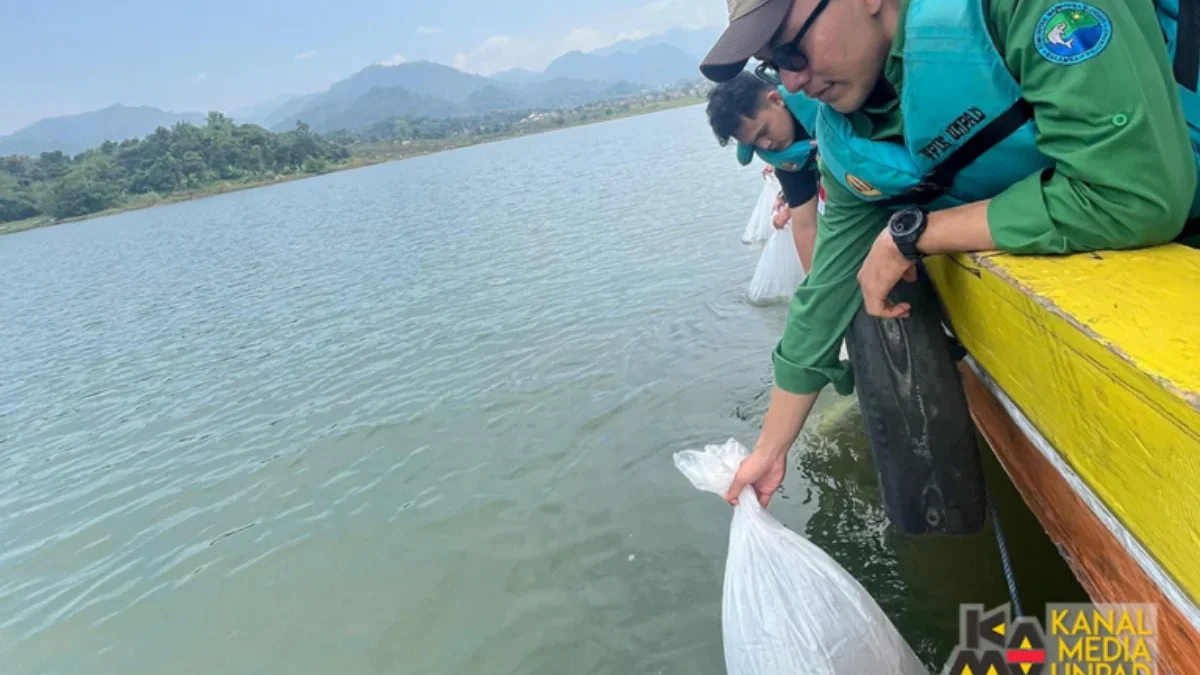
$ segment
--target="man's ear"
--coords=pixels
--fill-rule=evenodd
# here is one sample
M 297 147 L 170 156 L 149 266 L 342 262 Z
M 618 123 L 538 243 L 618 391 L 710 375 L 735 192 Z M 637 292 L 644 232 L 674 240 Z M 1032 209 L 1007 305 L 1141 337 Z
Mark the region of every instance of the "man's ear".
M 868 15 L 874 17 L 879 15 L 882 10 L 885 3 L 884 0 L 862 0 Z
M 780 106 L 785 105 L 781 94 L 777 88 L 771 88 L 767 93 L 765 97 L 768 105 L 775 105 Z

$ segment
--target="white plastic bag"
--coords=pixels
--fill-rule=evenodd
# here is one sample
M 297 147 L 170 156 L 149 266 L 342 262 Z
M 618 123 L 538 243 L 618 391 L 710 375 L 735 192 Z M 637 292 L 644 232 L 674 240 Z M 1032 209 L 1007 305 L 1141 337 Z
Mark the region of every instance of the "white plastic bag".
M 790 299 L 805 277 L 790 225 L 782 229 L 773 231 L 762 253 L 747 291 L 747 298 L 751 303 L 763 304 L 778 300 Z
M 868 592 L 840 565 L 808 540 L 789 530 L 760 506 L 751 486 L 744 489 L 733 514 L 725 572 L 722 605 L 722 628 L 727 675 L 929 675 L 927 670 Z M 703 452 L 689 450 L 674 454 L 675 465 L 697 488 L 723 495 L 728 489 L 741 462 L 750 453 L 734 439 L 721 446 L 707 446 Z
M 742 241 L 747 244 L 761 243 L 768 240 L 774 230 L 772 223 L 773 212 L 776 196 L 781 192 L 781 186 L 774 174 L 769 174 L 764 180 L 764 186 L 754 208 L 742 237 Z

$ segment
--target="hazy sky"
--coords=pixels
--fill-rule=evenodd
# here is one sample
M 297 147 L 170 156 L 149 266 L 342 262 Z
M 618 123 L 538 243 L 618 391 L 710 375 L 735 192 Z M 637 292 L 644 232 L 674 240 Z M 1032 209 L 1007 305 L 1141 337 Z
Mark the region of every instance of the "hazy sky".
M 726 17 L 726 0 L 436 0 L 297 0 L 270 4 L 253 0 L 207 0 L 182 3 L 142 0 L 45 0 L 0 0 L 0 135 L 11 132 L 41 118 L 96 109 L 115 103 L 156 106 L 172 111 L 234 110 L 282 95 L 316 92 L 374 62 L 428 59 L 483 74 L 513 67 L 541 69 L 554 57 L 572 49 L 594 50 L 622 38 L 659 33 L 671 28 L 722 25 Z

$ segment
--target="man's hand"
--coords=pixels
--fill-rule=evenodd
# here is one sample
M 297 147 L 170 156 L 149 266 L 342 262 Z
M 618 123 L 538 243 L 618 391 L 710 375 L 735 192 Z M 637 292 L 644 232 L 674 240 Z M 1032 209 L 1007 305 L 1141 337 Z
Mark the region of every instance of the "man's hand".
M 916 263 L 906 259 L 896 246 L 889 232 L 885 229 L 880 233 L 866 258 L 858 275 L 858 280 L 864 299 L 865 308 L 871 316 L 894 319 L 908 317 L 911 308 L 906 302 L 892 306 L 888 300 L 888 294 L 902 278 L 911 282 L 917 279 Z
M 791 217 L 790 209 L 781 192 L 776 198 L 773 210 L 772 219 L 772 223 L 775 229 L 780 230 L 790 221 Z
M 807 394 L 795 394 L 787 392 L 776 386 L 772 389 L 771 399 L 763 423 L 763 427 L 753 453 L 742 462 L 729 489 L 723 498 L 735 507 L 745 486 L 753 486 L 760 504 L 765 508 L 776 490 L 781 486 L 786 470 L 787 453 L 795 441 L 817 397 L 817 393 Z
M 742 462 L 728 491 L 724 497 L 731 505 L 737 506 L 743 489 L 748 485 L 753 486 L 759 502 L 763 508 L 767 507 L 772 496 L 782 484 L 786 471 L 786 453 L 775 457 L 764 451 L 756 450 Z
M 769 164 L 763 167 L 762 174 L 763 178 L 765 179 L 774 172 L 774 167 Z

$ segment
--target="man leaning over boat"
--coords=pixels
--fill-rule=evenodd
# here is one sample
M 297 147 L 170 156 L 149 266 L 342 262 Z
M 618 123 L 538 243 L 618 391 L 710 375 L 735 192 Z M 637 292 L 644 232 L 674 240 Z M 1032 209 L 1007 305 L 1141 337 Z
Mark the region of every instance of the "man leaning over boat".
M 706 111 L 710 126 L 722 147 L 736 140 L 738 160 L 744 167 L 756 156 L 767 164 L 764 171 L 771 170 L 778 180 L 793 223 L 793 236 L 805 273 L 811 268 L 812 253 L 816 235 L 816 209 L 818 182 L 812 134 L 818 103 L 802 95 L 789 93 L 782 86 L 769 84 L 749 73 L 741 72 L 737 76 L 719 84 L 710 91 Z
M 726 497 L 733 504 L 743 486 L 751 483 L 764 507 L 784 478 L 786 456 L 822 388 L 831 383 L 844 394 L 854 387 L 848 364 L 838 360 L 838 346 L 860 307 L 882 320 L 904 318 L 912 308 L 887 301 L 899 280 L 915 278 L 915 265 L 924 255 L 989 250 L 1041 255 L 1151 246 L 1173 241 L 1200 213 L 1197 185 L 1200 103 L 1196 93 L 1200 30 L 1200 0 L 1092 0 L 1083 3 L 1048 0 L 730 0 L 730 25 L 700 67 L 707 78 L 723 83 L 743 71 L 751 56 L 760 60 L 756 75 L 821 102 L 814 129 L 821 146 L 819 170 L 826 201 L 818 222 L 813 268 L 791 302 L 787 327 L 774 353 L 775 385 L 756 449 L 743 464 Z

